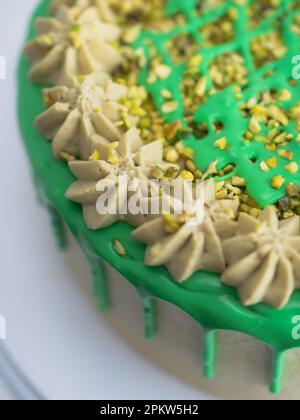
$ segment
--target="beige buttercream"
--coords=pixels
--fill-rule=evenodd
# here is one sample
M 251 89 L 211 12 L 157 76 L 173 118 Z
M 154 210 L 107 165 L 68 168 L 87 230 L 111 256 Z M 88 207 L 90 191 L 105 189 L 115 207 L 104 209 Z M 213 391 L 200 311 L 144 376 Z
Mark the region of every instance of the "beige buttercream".
M 126 108 L 119 103 L 118 101 L 127 94 L 128 90 L 125 86 L 112 82 L 108 75 L 99 72 L 84 77 L 82 82 L 75 87 L 70 88 L 62 86 L 44 90 L 45 101 L 50 106 L 47 110 L 37 117 L 35 124 L 39 131 L 48 139 L 53 139 L 52 146 L 54 154 L 59 159 L 62 153 L 67 153 L 71 155 L 77 156 L 86 161 L 97 148 L 97 144 L 105 144 L 119 141 L 125 130 L 120 124 L 122 114 L 127 112 Z M 127 115 L 127 119 L 133 127 L 137 122 L 137 117 L 131 117 Z
M 244 305 L 248 306 L 263 302 L 279 309 L 287 304 L 293 291 L 300 287 L 300 240 L 299 217 L 295 216 L 287 220 L 279 221 L 274 207 L 270 206 L 264 209 L 258 220 L 241 212 L 238 222 L 238 227 L 235 236 L 224 241 L 223 248 L 227 267 L 222 276 L 223 283 L 237 288 L 241 300 Z
M 232 235 L 236 228 L 234 220 L 237 209 L 237 202 L 234 200 L 227 200 L 217 201 L 215 198 L 214 181 L 210 180 L 205 182 L 205 195 L 204 218 L 197 220 L 194 214 L 188 213 L 181 215 L 163 215 L 142 225 L 133 234 L 135 238 L 147 244 L 147 249 L 145 259 L 145 264 L 152 266 L 165 265 L 174 278 L 179 282 L 186 281 L 195 271 L 200 270 L 221 273 L 225 268 L 225 263 L 222 250 L 221 239 Z M 195 202 L 197 206 L 202 204 Z
M 110 72 L 120 64 L 120 54 L 112 44 L 115 41 L 119 39 L 121 31 L 119 27 L 113 24 L 106 23 L 101 21 L 97 9 L 93 7 L 81 11 L 75 19 L 68 8 L 60 9 L 59 15 L 55 17 L 45 18 L 38 18 L 36 21 L 36 28 L 39 35 L 26 45 L 25 52 L 28 58 L 32 63 L 32 67 L 30 73 L 30 77 L 34 82 L 43 83 L 51 83 L 57 85 L 73 85 L 78 75 L 89 74 L 95 71 L 105 71 Z
M 91 7 L 96 7 L 102 21 L 109 23 L 115 22 L 115 16 L 110 7 L 108 0 L 52 0 L 50 8 L 50 13 L 56 16 L 60 14 L 63 9 L 69 8 L 69 12 L 75 16 L 79 13 Z
M 97 229 L 108 226 L 119 220 L 123 220 L 134 226 L 138 226 L 146 221 L 146 215 L 142 214 L 131 214 L 128 210 L 126 214 L 119 214 L 117 208 L 110 214 L 100 214 L 97 210 L 97 201 L 108 190 L 105 187 L 109 181 L 115 188 L 115 193 L 119 194 L 119 175 L 127 174 L 127 189 L 120 194 L 118 203 L 120 209 L 124 205 L 126 198 L 129 200 L 132 195 L 141 202 L 149 199 L 150 185 L 150 177 L 153 166 L 157 165 L 165 167 L 169 165 L 163 162 L 163 148 L 161 140 L 145 145 L 143 144 L 136 128 L 132 128 L 123 135 L 120 140 L 117 149 L 115 149 L 115 163 L 110 163 L 106 160 L 74 161 L 69 163 L 70 168 L 73 173 L 78 179 L 69 189 L 66 194 L 66 197 L 83 205 L 84 218 L 87 225 L 90 229 Z M 98 149 L 100 156 L 106 157 L 110 152 L 109 145 L 99 144 Z M 138 180 L 136 188 L 132 191 L 130 190 Z M 103 185 L 103 190 L 99 190 Z

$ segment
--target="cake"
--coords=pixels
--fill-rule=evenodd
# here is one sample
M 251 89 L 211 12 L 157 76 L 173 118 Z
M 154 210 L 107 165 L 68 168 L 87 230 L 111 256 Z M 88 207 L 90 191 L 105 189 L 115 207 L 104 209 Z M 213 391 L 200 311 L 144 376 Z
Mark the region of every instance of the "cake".
M 298 328 L 300 309 L 300 227 L 299 223 L 300 207 L 300 87 L 293 75 L 293 63 L 300 46 L 300 2 L 284 0 L 233 1 L 161 0 L 123 2 L 118 0 L 54 0 L 42 2 L 33 17 L 19 72 L 19 119 L 39 195 L 50 212 L 59 244 L 64 247 L 63 220 L 69 228 L 90 261 L 97 298 L 102 311 L 108 308 L 107 282 L 102 263 L 108 264 L 137 289 L 141 297 L 147 339 L 155 335 L 156 301 L 169 302 L 187 314 L 203 328 L 204 375 L 211 379 L 215 372 L 217 335 L 222 330 L 239 332 L 260 340 L 272 349 L 271 392 L 280 393 L 286 352 L 300 347 Z M 297 378 L 293 379 L 282 395 L 288 398 L 297 398 Z M 258 396 L 246 377 L 243 398 L 249 388 L 249 398 Z M 183 195 L 178 199 L 174 188 L 183 185 Z M 234 342 L 238 349 L 243 342 L 240 336 Z M 234 385 L 234 374 L 225 381 Z

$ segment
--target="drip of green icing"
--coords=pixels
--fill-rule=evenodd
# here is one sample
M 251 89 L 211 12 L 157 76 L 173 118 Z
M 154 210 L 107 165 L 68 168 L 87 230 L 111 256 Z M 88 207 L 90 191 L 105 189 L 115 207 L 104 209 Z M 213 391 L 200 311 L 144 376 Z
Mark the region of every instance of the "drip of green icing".
M 44 192 L 39 179 L 37 175 L 33 175 L 32 177 L 35 189 L 37 202 L 41 206 L 45 206 L 46 200 Z
M 93 282 L 94 288 L 94 294 L 96 297 L 98 305 L 100 312 L 107 312 L 110 308 L 110 302 L 108 290 L 108 281 L 104 264 L 99 258 L 90 257 L 89 260 L 92 273 Z
M 216 367 L 216 361 L 217 339 L 217 332 L 211 329 L 203 328 L 203 360 L 204 366 L 203 373 L 204 377 L 210 380 L 215 377 Z
M 100 257 L 96 254 L 91 246 L 84 236 L 78 234 L 78 232 L 73 232 L 78 241 L 88 260 L 90 267 L 92 277 L 94 294 L 96 298 L 99 311 L 103 313 L 107 312 L 110 308 L 109 288 L 107 275 L 104 263 Z
M 50 204 L 48 204 L 47 207 L 48 212 L 50 217 L 52 229 L 56 240 L 57 246 L 60 249 L 66 249 L 68 246 L 65 229 L 62 218 L 59 212 Z
M 282 388 L 282 383 L 283 375 L 285 360 L 285 352 L 278 352 L 274 350 L 273 352 L 272 359 L 272 368 L 271 383 L 270 388 L 271 392 L 275 394 L 279 394 L 281 392 Z
M 235 173 L 245 179 L 249 193 L 262 207 L 275 203 L 285 195 L 285 188 L 288 182 L 300 183 L 300 173 L 291 174 L 284 167 L 288 162 L 283 158 L 278 158 L 276 152 L 269 151 L 258 141 L 247 142 L 243 140 L 243 135 L 249 126 L 249 119 L 242 116 L 239 107 L 251 98 L 268 89 L 288 89 L 292 94 L 292 99 L 287 102 L 278 104 L 286 110 L 300 100 L 300 83 L 292 86 L 288 83 L 292 73 L 292 57 L 297 54 L 300 48 L 300 37 L 291 31 L 291 23 L 299 10 L 291 10 L 292 0 L 282 0 L 276 11 L 265 19 L 260 26 L 254 29 L 249 29 L 249 21 L 246 10 L 255 0 L 251 0 L 240 6 L 234 1 L 225 1 L 221 6 L 213 8 L 199 18 L 194 10 L 198 2 L 194 0 L 169 0 L 166 11 L 170 15 L 181 13 L 186 17 L 187 23 L 168 32 L 143 32 L 133 46 L 144 51 L 147 63 L 140 73 L 140 82 L 148 89 L 154 100 L 157 108 L 161 110 L 165 101 L 160 92 L 165 88 L 172 93 L 173 100 L 179 104 L 175 112 L 166 114 L 161 111 L 163 116 L 167 122 L 171 123 L 177 120 L 182 121 L 185 127 L 183 99 L 180 87 L 188 64 L 174 65 L 165 44 L 180 34 L 188 34 L 199 44 L 199 53 L 203 59 L 199 69 L 199 74 L 204 75 L 208 80 L 207 89 L 212 88 L 212 82 L 209 77 L 209 67 L 213 58 L 229 52 L 238 52 L 244 57 L 244 64 L 248 74 L 248 84 L 242 92 L 242 99 L 236 99 L 231 86 L 209 98 L 205 104 L 200 106 L 193 117 L 196 124 L 206 123 L 209 131 L 208 135 L 202 139 L 197 139 L 192 133 L 185 143 L 195 151 L 197 166 L 204 172 L 212 161 L 218 160 L 218 169 L 222 169 L 232 163 L 236 168 Z M 250 50 L 250 43 L 253 38 L 273 31 L 275 23 L 280 24 L 284 43 L 288 48 L 288 52 L 284 57 L 257 70 Z M 235 37 L 232 41 L 209 48 L 205 47 L 199 30 L 209 23 L 214 22 L 219 18 L 225 15 L 231 9 L 235 9 L 239 17 L 234 23 Z M 153 48 L 161 58 L 162 62 L 173 69 L 168 79 L 149 83 L 149 64 Z M 294 123 L 290 123 L 284 130 L 295 137 L 288 147 L 294 154 L 295 162 L 300 162 L 300 146 L 296 139 L 298 133 Z M 275 155 L 278 159 L 279 163 L 278 167 L 267 172 L 261 171 L 259 163 Z M 271 187 L 271 182 L 273 177 L 280 174 L 287 180 L 279 191 Z M 225 135 L 230 146 L 222 152 L 214 146 L 215 141 Z M 220 135 L 215 132 L 213 125 L 217 120 L 223 123 L 224 129 Z M 271 70 L 275 73 L 267 78 L 263 76 Z
M 61 216 L 49 200 L 48 200 L 43 188 L 41 181 L 37 175 L 33 173 L 32 177 L 35 189 L 37 201 L 39 205 L 46 208 L 48 212 L 50 219 L 51 226 L 52 230 L 58 249 L 63 250 L 68 248 L 68 242 L 65 227 Z
M 146 339 L 154 339 L 157 333 L 156 322 L 157 324 L 156 315 L 156 301 L 152 298 L 146 298 L 144 299 L 143 300 L 143 306 L 144 324 L 145 326 L 144 331 L 144 335 Z
M 63 250 L 68 247 L 68 243 L 65 229 L 63 221 L 61 216 L 51 203 L 48 201 L 44 191 L 41 183 L 37 175 L 33 174 L 33 181 L 35 188 L 37 200 L 39 205 L 46 208 L 48 212 L 50 219 L 52 229 L 54 236 L 58 249 Z
M 143 288 L 150 296 L 173 304 L 188 314 L 197 322 L 212 331 L 223 330 L 239 331 L 262 340 L 280 353 L 300 346 L 300 342 L 292 337 L 293 320 L 300 312 L 300 292 L 296 291 L 289 303 L 282 311 L 275 310 L 265 305 L 258 305 L 248 308 L 241 306 L 236 291 L 221 284 L 219 276 L 211 273 L 197 272 L 185 284 L 177 284 L 163 267 L 149 267 L 144 264 L 145 247 L 131 236 L 132 228 L 126 224 L 118 223 L 106 229 L 91 232 L 84 223 L 80 206 L 67 200 L 63 195 L 75 179 L 64 162 L 57 161 L 53 158 L 50 144 L 35 130 L 32 121 L 44 110 L 41 89 L 28 81 L 29 62 L 22 56 L 18 73 L 18 113 L 20 126 L 25 146 L 33 169 L 46 197 L 63 217 L 70 230 L 88 255 L 92 254 L 91 266 L 95 268 L 94 272 L 97 296 L 105 301 L 99 305 L 106 308 L 109 304 L 107 285 L 103 281 L 103 272 L 99 268 L 99 260 L 95 257 L 100 257 L 119 272 L 136 288 Z M 43 0 L 33 15 L 27 39 L 32 39 L 35 33 L 33 22 L 37 16 L 47 16 L 49 0 Z M 115 253 L 114 244 L 116 237 L 123 242 L 129 258 L 123 258 Z M 281 371 L 280 362 L 275 358 L 273 379 L 280 377 L 276 372 Z M 208 348 L 213 349 L 206 352 L 208 360 L 212 360 L 214 345 L 208 344 Z M 179 0 L 172 2 L 174 7 L 186 3 Z M 274 379 L 272 389 L 278 388 Z M 102 286 L 97 288 L 99 280 Z M 206 364 L 212 367 L 212 362 Z
M 147 339 L 152 339 L 156 337 L 157 333 L 157 301 L 145 288 L 141 287 L 136 287 L 139 293 L 142 300 L 142 306 L 144 325 L 144 337 Z

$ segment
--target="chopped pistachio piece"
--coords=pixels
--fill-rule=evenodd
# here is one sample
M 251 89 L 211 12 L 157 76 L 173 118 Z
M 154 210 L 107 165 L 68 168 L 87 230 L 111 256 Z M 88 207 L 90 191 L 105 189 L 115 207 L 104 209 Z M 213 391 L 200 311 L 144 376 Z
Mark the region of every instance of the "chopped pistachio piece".
M 291 160 L 293 159 L 294 155 L 292 151 L 288 150 L 279 150 L 278 153 L 279 156 L 286 159 Z
M 298 197 L 300 198 L 300 187 L 297 185 L 293 183 L 289 183 L 286 188 L 286 191 L 289 196 L 293 196 Z
M 157 166 L 155 166 L 152 171 L 152 176 L 156 179 L 163 179 L 165 177 L 165 173 L 161 167 Z
M 287 126 L 289 122 L 287 117 L 283 111 L 277 106 L 276 105 L 272 105 L 268 110 L 268 116 L 274 119 L 280 123 L 285 126 Z
M 299 169 L 299 165 L 295 162 L 291 162 L 291 163 L 285 166 L 285 169 L 289 172 L 293 174 L 297 173 Z
M 167 233 L 173 233 L 177 232 L 180 228 L 180 225 L 176 220 L 175 216 L 171 214 L 164 214 L 163 216 L 165 224 L 165 229 Z
M 264 172 L 268 172 L 270 169 L 266 162 L 264 161 L 263 160 L 260 164 L 260 169 Z
M 233 176 L 231 182 L 233 186 L 241 187 L 246 185 L 245 180 L 245 179 L 238 176 Z
M 78 23 L 73 23 L 71 26 L 71 31 L 74 32 L 79 32 L 81 29 L 81 25 Z
M 167 147 L 164 152 L 165 160 L 170 163 L 174 163 L 178 162 L 179 158 L 180 157 L 178 152 L 177 151 L 174 147 Z
M 90 156 L 89 160 L 94 160 L 96 161 L 100 159 L 100 155 L 99 151 L 95 150 L 93 154 Z
M 264 146 L 266 147 L 265 148 L 270 151 L 275 151 L 277 147 L 276 144 L 268 144 Z
M 70 32 L 69 37 L 70 40 L 75 49 L 79 50 L 82 46 L 82 42 L 80 38 L 76 32 Z
M 250 121 L 250 125 L 249 127 L 251 132 L 255 134 L 256 134 L 260 133 L 262 128 L 261 127 L 259 122 L 256 117 L 253 116 Z
M 186 169 L 194 174 L 195 174 L 196 168 L 196 167 L 195 163 L 191 160 L 187 160 L 185 163 L 185 165 Z
M 177 120 L 166 129 L 166 140 L 169 141 L 173 140 L 176 136 L 178 132 L 181 128 L 182 126 L 181 121 Z
M 227 191 L 225 188 L 217 192 L 216 193 L 216 197 L 218 200 L 223 199 L 227 197 Z
M 206 90 L 207 82 L 207 81 L 205 77 L 200 77 L 195 87 L 195 91 L 196 95 L 200 97 L 204 96 Z
M 221 150 L 225 150 L 228 144 L 227 141 L 226 137 L 223 137 L 219 139 L 214 143 L 215 146 Z
M 42 46 L 43 47 L 51 48 L 54 44 L 54 42 L 51 36 L 49 35 L 40 35 L 37 39 L 38 44 Z
M 60 155 L 62 159 L 68 162 L 76 160 L 75 156 L 72 155 L 66 152 L 61 152 Z
M 275 189 L 281 189 L 283 185 L 285 182 L 285 180 L 283 176 L 282 175 L 278 175 L 278 176 L 273 177 L 271 183 L 272 187 Z
M 165 99 L 172 99 L 172 93 L 167 89 L 162 89 L 161 92 L 161 96 Z
M 155 67 L 155 72 L 158 77 L 158 78 L 163 79 L 167 79 L 170 75 L 172 70 L 171 67 L 168 66 L 163 64 L 160 64 Z
M 131 44 L 137 39 L 141 32 L 141 28 L 142 29 L 140 25 L 134 25 L 124 30 L 123 37 L 122 37 L 124 42 L 130 44 Z
M 271 157 L 273 158 L 269 158 L 266 162 L 269 167 L 270 168 L 275 169 L 278 165 L 278 159 L 275 157 Z
M 85 80 L 86 76 L 84 75 L 78 75 L 77 80 L 81 85 Z
M 174 101 L 168 101 L 170 102 L 166 102 L 162 107 L 162 112 L 167 114 L 170 113 L 175 112 L 178 108 L 178 103 Z
M 284 101 L 289 101 L 292 97 L 292 95 L 290 91 L 286 89 L 284 89 L 280 91 L 278 95 L 278 100 L 281 101 L 286 102 Z
M 256 218 L 259 217 L 262 211 L 261 209 L 256 208 L 252 208 L 250 211 L 250 215 Z
M 115 240 L 114 243 L 114 248 L 115 250 L 120 256 L 125 257 L 127 254 L 126 250 L 124 246 L 121 242 L 120 240 Z
M 194 180 L 194 176 L 192 172 L 185 170 L 180 174 L 180 177 L 184 180 L 188 181 L 192 181 Z
M 44 95 L 44 104 L 46 108 L 50 108 L 54 103 L 54 101 L 50 94 L 48 93 Z

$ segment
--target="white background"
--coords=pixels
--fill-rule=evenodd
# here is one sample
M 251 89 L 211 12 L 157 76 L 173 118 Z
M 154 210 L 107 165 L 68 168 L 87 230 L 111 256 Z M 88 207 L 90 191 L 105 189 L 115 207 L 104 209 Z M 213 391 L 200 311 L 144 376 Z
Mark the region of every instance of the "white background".
M 1 147 L 0 170 L 1 195 L 0 218 L 0 313 L 7 319 L 7 340 L 4 345 L 26 376 L 46 398 L 120 399 L 170 398 L 174 399 L 203 398 L 197 391 L 178 382 L 150 364 L 126 345 L 111 329 L 98 314 L 83 286 L 74 280 L 81 268 L 83 276 L 88 270 L 78 249 L 66 254 L 59 254 L 55 249 L 47 215 L 37 204 L 32 186 L 29 170 L 17 127 L 15 105 L 16 86 L 15 79 L 16 65 L 29 15 L 36 4 L 36 0 L 0 0 L 0 55 L 5 55 L 7 63 L 7 81 L 0 81 L 0 141 Z M 3 370 L 0 374 L 0 399 L 12 398 L 13 394 L 3 385 Z M 69 268 L 76 261 L 79 268 L 76 273 Z

